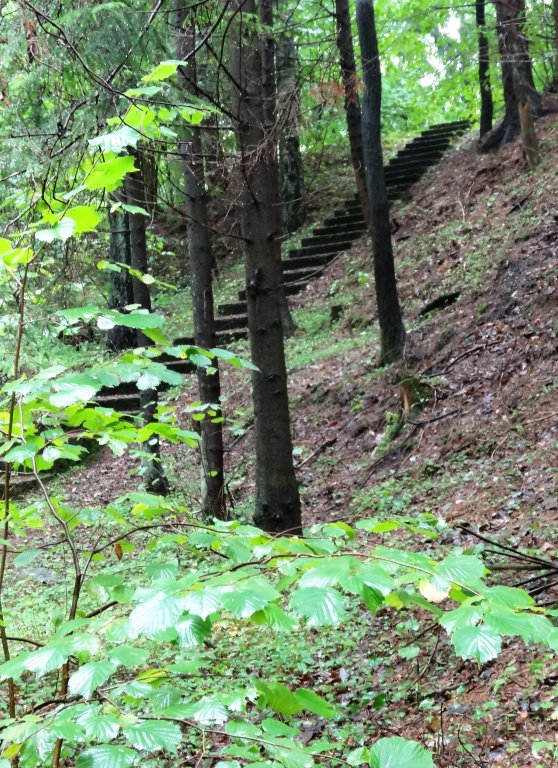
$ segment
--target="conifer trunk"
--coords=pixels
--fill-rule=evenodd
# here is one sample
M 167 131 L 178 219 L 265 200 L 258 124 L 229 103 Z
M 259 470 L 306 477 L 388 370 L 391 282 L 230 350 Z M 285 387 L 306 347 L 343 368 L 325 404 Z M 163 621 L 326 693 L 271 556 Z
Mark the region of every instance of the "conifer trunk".
M 300 87 L 297 81 L 298 55 L 294 40 L 283 32 L 278 39 L 276 55 L 277 71 L 277 87 L 283 111 L 280 122 L 281 126 L 279 141 L 279 154 L 281 218 L 284 232 L 293 233 L 305 223 L 307 213 L 305 196 L 304 173 L 298 126 L 300 109 L 299 98 Z
M 181 152 L 184 164 L 185 190 L 185 209 L 188 220 L 188 248 L 190 260 L 194 337 L 196 345 L 207 350 L 215 346 L 215 327 L 211 246 L 208 228 L 207 203 L 204 164 L 204 147 L 200 128 L 192 126 L 188 129 L 189 135 L 181 143 Z M 202 403 L 211 405 L 218 414 L 217 420 L 207 415 L 199 424 L 201 439 L 200 446 L 202 481 L 202 514 L 207 518 L 226 519 L 226 506 L 224 482 L 224 462 L 223 433 L 220 409 L 221 389 L 217 361 L 214 361 L 215 372 L 210 376 L 202 366 L 197 369 L 199 398 Z M 179 73 L 179 82 L 185 94 L 197 95 L 197 77 L 195 51 L 195 33 L 193 23 L 190 29 L 185 29 L 187 10 L 182 0 L 178 0 L 176 15 L 176 58 L 187 61 Z
M 375 289 L 376 293 L 380 331 L 380 364 L 388 364 L 401 358 L 404 351 L 405 333 L 397 290 L 392 246 L 388 199 L 385 181 L 381 136 L 381 72 L 373 6 L 371 0 L 357 0 L 356 8 L 365 90 L 362 115 L 362 128 L 367 185 L 370 205 L 374 260 Z
M 480 136 L 482 137 L 492 129 L 493 121 L 493 99 L 490 78 L 490 59 L 488 39 L 486 35 L 486 5 L 485 0 L 476 0 L 476 21 L 478 32 L 478 70 L 481 110 L 480 115 Z
M 131 267 L 129 214 L 119 206 L 113 210 L 109 210 L 108 217 L 109 222 L 110 238 L 109 250 L 110 260 L 115 263 Z M 124 266 L 117 272 L 110 270 L 110 287 L 109 308 L 121 311 L 127 306 L 133 304 L 134 298 L 132 280 L 129 272 Z M 110 350 L 116 352 L 121 352 L 134 346 L 136 342 L 136 333 L 134 329 L 123 326 L 114 326 L 107 334 L 107 345 Z M 123 202 L 123 192 L 112 196 L 110 201 L 111 205 Z
M 262 41 L 257 32 L 255 0 L 236 0 L 234 5 L 237 42 L 233 48 L 231 66 L 234 79 L 232 106 L 242 188 L 241 207 L 241 231 L 244 250 L 249 331 L 252 361 L 259 368 L 252 374 L 256 453 L 256 490 L 254 522 L 266 530 L 298 533 L 301 529 L 301 506 L 293 463 L 280 300 L 281 264 L 277 242 L 279 235 L 277 212 L 275 208 L 277 169 L 275 138 L 270 114 L 265 110 L 264 67 L 262 61 Z
M 147 455 L 142 461 L 142 478 L 146 489 L 150 492 L 165 495 L 169 488 L 160 457 L 160 442 L 156 435 L 143 446 Z M 130 229 L 130 248 L 131 268 L 144 274 L 148 273 L 148 257 L 146 235 L 146 217 L 138 213 L 129 213 Z M 143 165 L 141 155 L 139 152 L 136 164 L 140 170 L 126 177 L 126 189 L 128 204 L 146 209 L 145 190 L 142 171 Z M 143 423 L 148 424 L 155 420 L 158 397 L 157 389 L 149 389 L 140 391 L 140 405 Z M 151 299 L 149 286 L 134 276 L 132 280 L 134 303 L 151 312 Z M 137 345 L 142 346 L 149 346 L 151 342 L 142 332 L 137 330 Z
M 369 202 L 365 169 L 360 103 L 358 93 L 358 83 L 351 26 L 351 18 L 349 6 L 349 0 L 335 0 L 335 14 L 337 26 L 336 41 L 339 53 L 340 68 L 344 92 L 344 102 L 352 165 L 354 170 L 357 191 L 365 221 L 370 226 Z

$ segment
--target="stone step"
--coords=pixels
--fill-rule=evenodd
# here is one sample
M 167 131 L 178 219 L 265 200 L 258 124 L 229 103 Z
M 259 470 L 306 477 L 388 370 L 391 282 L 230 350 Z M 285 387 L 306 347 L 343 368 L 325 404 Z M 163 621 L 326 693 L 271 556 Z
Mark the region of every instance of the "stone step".
M 231 302 L 218 305 L 218 311 L 219 315 L 225 316 L 232 315 L 238 315 L 245 314 L 247 310 L 247 306 L 245 301 L 238 302 Z
M 170 370 L 184 375 L 188 375 L 196 371 L 196 367 L 190 360 L 167 356 L 167 359 L 160 361 L 165 363 L 166 367 Z
M 344 209 L 337 209 L 331 217 L 325 219 L 324 224 L 328 226 L 333 226 L 336 224 L 345 224 L 364 223 L 364 221 L 361 210 L 356 212 L 357 213 L 350 212 Z
M 460 130 L 463 131 L 469 127 L 470 123 L 468 120 L 464 119 L 462 120 L 452 121 L 433 125 L 426 129 L 421 132 L 421 135 L 441 131 L 451 131 L 456 132 Z
M 437 162 L 447 149 L 445 148 L 440 148 L 438 149 L 430 149 L 423 152 L 411 152 L 399 155 L 391 160 L 385 167 L 385 171 L 394 166 L 399 166 L 406 163 L 425 162 L 429 162 L 433 163 Z
M 417 153 L 424 153 L 432 151 L 444 150 L 449 147 L 451 143 L 451 139 L 440 139 L 418 138 L 412 142 L 405 146 L 395 157 L 405 157 Z
M 306 265 L 300 264 L 299 259 L 305 257 L 298 257 L 283 263 L 283 279 L 285 283 L 295 282 L 301 279 L 305 279 L 321 272 L 324 268 L 334 257 L 328 257 L 328 261 L 323 262 L 322 264 Z

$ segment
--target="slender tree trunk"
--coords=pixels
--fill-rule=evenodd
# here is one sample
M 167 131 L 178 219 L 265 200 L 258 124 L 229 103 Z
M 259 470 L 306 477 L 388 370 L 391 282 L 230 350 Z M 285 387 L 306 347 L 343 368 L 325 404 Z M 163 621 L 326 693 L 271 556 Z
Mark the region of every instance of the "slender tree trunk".
M 241 208 L 241 225 L 245 262 L 249 330 L 252 360 L 258 368 L 252 378 L 255 425 L 256 457 L 256 493 L 254 522 L 266 530 L 301 532 L 300 499 L 293 464 L 280 301 L 281 263 L 276 241 L 279 234 L 277 216 L 270 190 L 277 176 L 276 148 L 273 127 L 265 117 L 261 40 L 257 34 L 255 0 L 236 0 L 233 6 L 238 37 L 232 52 L 231 68 L 236 82 L 232 89 L 234 122 L 242 187 Z
M 142 462 L 142 476 L 146 489 L 151 492 L 165 495 L 169 488 L 160 457 L 160 443 L 158 437 L 154 436 L 145 445 L 144 449 L 148 455 Z M 146 216 L 136 213 L 129 213 L 130 229 L 130 244 L 131 264 L 132 268 L 144 274 L 148 272 L 148 261 L 146 235 Z M 146 204 L 142 170 L 126 176 L 126 191 L 129 204 L 145 209 Z M 140 406 L 144 423 L 148 424 L 155 420 L 158 397 L 157 389 L 150 389 L 140 391 Z M 132 280 L 133 286 L 134 302 L 143 308 L 151 311 L 151 300 L 149 286 L 134 276 Z M 150 341 L 141 331 L 137 331 L 137 343 L 141 346 L 150 345 Z M 138 156 L 137 167 L 143 168 L 142 158 Z
M 480 118 L 480 136 L 482 137 L 492 129 L 493 121 L 493 99 L 490 78 L 490 59 L 488 39 L 486 35 L 485 27 L 486 23 L 485 4 L 485 0 L 476 0 L 476 22 L 478 30 L 478 69 L 481 109 Z
M 275 147 L 274 163 L 270 163 L 267 190 L 267 202 L 270 231 L 273 235 L 270 240 L 270 248 L 274 249 L 275 253 L 273 258 L 281 261 L 281 210 L 279 192 L 279 171 L 277 162 L 276 135 L 276 97 L 275 40 L 273 32 L 273 0 L 259 0 L 258 8 L 260 21 L 264 31 L 261 46 L 261 83 L 263 127 L 268 142 Z M 281 274 L 279 299 L 280 303 L 283 335 L 286 339 L 294 333 L 294 324 Z
M 131 266 L 129 215 L 123 208 L 116 207 L 113 211 L 109 211 L 110 244 L 109 249 L 111 262 Z M 121 267 L 120 271 L 116 272 L 110 271 L 110 289 L 109 308 L 121 311 L 127 306 L 134 303 L 134 299 L 132 279 L 129 272 L 125 267 Z M 136 330 L 123 326 L 116 326 L 108 332 L 107 345 L 111 351 L 120 352 L 134 346 L 136 342 Z M 122 202 L 122 193 L 111 197 L 111 204 Z
M 344 91 L 344 102 L 352 165 L 354 170 L 357 190 L 365 221 L 370 225 L 369 203 L 365 169 L 360 105 L 358 93 L 358 83 L 351 26 L 351 18 L 349 6 L 349 0 L 335 0 L 335 13 L 337 24 L 337 33 L 336 40 L 339 53 L 340 67 Z
M 208 227 L 202 134 L 198 127 L 191 127 L 181 144 L 181 151 L 184 161 L 186 214 L 188 218 L 188 247 L 190 259 L 194 336 L 196 345 L 209 350 L 215 346 L 215 327 L 212 270 L 212 255 Z M 215 360 L 215 372 L 210 376 L 202 366 L 197 369 L 199 396 L 201 402 L 211 404 L 218 414 L 217 418 L 208 416 L 199 423 L 201 438 L 200 448 L 202 479 L 202 514 L 207 518 L 225 519 L 226 513 L 224 478 L 224 463 L 223 434 L 220 407 L 221 392 L 219 371 Z M 182 0 L 178 0 L 176 15 L 176 57 L 187 62 L 179 73 L 179 82 L 185 94 L 197 95 L 197 77 L 195 52 L 195 33 L 193 25 L 190 29 L 185 29 L 187 9 Z
M 500 61 L 505 108 L 504 120 L 487 135 L 481 145 L 481 151 L 486 151 L 510 141 L 517 136 L 520 129 L 519 108 L 519 100 L 529 100 L 533 117 L 539 116 L 541 109 L 541 98 L 534 85 L 532 66 L 527 40 L 522 27 L 525 21 L 525 0 L 495 0 Z
M 277 70 L 277 84 L 280 103 L 284 109 L 280 119 L 281 127 L 279 141 L 279 164 L 281 187 L 280 195 L 282 224 L 285 232 L 292 233 L 299 229 L 305 222 L 307 213 L 306 207 L 303 164 L 300 146 L 300 140 L 298 127 L 300 110 L 299 95 L 300 88 L 297 80 L 298 64 L 298 56 L 296 46 L 292 38 L 283 32 L 278 39 L 276 56 Z
M 554 67 L 554 81 L 558 83 L 558 0 L 553 0 L 553 4 L 552 9 L 554 25 L 554 44 L 555 48 Z
M 380 364 L 390 363 L 402 357 L 404 351 L 405 333 L 397 290 L 391 236 L 388 199 L 385 182 L 381 136 L 381 72 L 373 6 L 371 0 L 357 0 L 356 9 L 365 89 L 362 124 L 367 185 L 370 204 L 374 258 L 375 287 L 378 307 L 381 346 L 380 353 Z

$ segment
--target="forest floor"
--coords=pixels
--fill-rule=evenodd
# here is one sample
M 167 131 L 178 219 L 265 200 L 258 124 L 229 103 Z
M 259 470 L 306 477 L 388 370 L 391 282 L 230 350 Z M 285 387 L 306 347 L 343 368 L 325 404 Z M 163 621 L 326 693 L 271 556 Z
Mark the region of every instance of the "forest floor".
M 399 284 L 407 328 L 407 362 L 397 370 L 376 368 L 377 341 L 370 247 L 365 236 L 292 301 L 298 331 L 287 343 L 294 441 L 306 523 L 370 517 L 446 520 L 441 545 L 472 547 L 482 544 L 476 533 L 511 548 L 509 552 L 484 542 L 493 583 L 524 584 L 528 578 L 539 603 L 558 609 L 558 580 L 543 577 L 519 552 L 555 559 L 558 525 L 558 122 L 552 114 L 538 121 L 544 161 L 535 172 L 526 172 L 517 141 L 494 154 L 478 156 L 474 140 L 466 139 L 412 189 L 412 198 L 394 207 L 393 224 Z M 475 662 L 446 663 L 451 652 L 444 637 L 435 631 L 418 634 L 416 619 L 378 613 L 353 640 L 344 657 L 334 645 L 316 646 L 313 673 L 323 691 L 350 706 L 353 728 L 347 730 L 347 742 L 358 746 L 358 732 L 416 738 L 435 750 L 437 766 L 551 766 L 557 761 L 558 663 L 541 652 L 510 640 L 499 658 L 479 669 Z M 223 385 L 231 430 L 227 437 L 229 489 L 233 515 L 249 516 L 253 453 L 248 371 L 223 370 Z M 127 456 L 116 458 L 107 452 L 56 481 L 74 505 L 106 502 L 138 485 Z M 167 457 L 177 495 L 195 511 L 199 469 L 191 449 L 170 446 Z M 418 383 L 425 401 L 408 412 L 403 405 L 400 381 L 410 376 Z M 418 534 L 393 531 L 389 543 L 427 549 L 434 546 Z M 186 407 L 196 396 L 193 384 L 180 393 L 175 403 L 187 423 Z M 420 314 L 430 302 L 457 292 L 447 307 Z M 390 631 L 413 651 L 397 655 L 388 639 Z M 291 669 L 281 668 L 287 681 L 305 684 L 294 663 Z M 318 723 L 308 739 L 324 730 Z

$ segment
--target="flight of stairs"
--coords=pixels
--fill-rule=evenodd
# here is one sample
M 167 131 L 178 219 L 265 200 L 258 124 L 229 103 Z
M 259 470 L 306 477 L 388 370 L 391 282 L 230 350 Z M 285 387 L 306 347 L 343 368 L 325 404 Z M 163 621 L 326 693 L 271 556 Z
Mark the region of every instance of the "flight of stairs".
M 318 227 L 313 230 L 312 235 L 301 240 L 301 247 L 290 251 L 287 258 L 283 260 L 283 279 L 287 295 L 292 295 L 304 289 L 310 280 L 318 276 L 333 259 L 346 250 L 367 230 L 358 198 L 348 200 Z M 438 162 L 455 137 L 464 133 L 469 126 L 468 121 L 461 120 L 432 126 L 408 143 L 386 164 L 385 173 L 388 196 L 391 201 L 401 198 L 422 176 L 427 170 Z M 238 295 L 238 301 L 218 305 L 216 321 L 216 347 L 223 347 L 232 341 L 247 337 L 247 313 L 246 294 L 243 289 Z M 97 404 L 128 413 L 136 413 L 139 409 L 139 393 L 134 382 L 122 384 L 112 389 L 102 389 L 97 398 Z M 172 370 L 184 374 L 192 373 L 194 366 L 187 360 L 164 355 L 156 359 Z M 194 345 L 194 337 L 181 337 L 174 340 L 175 345 Z

